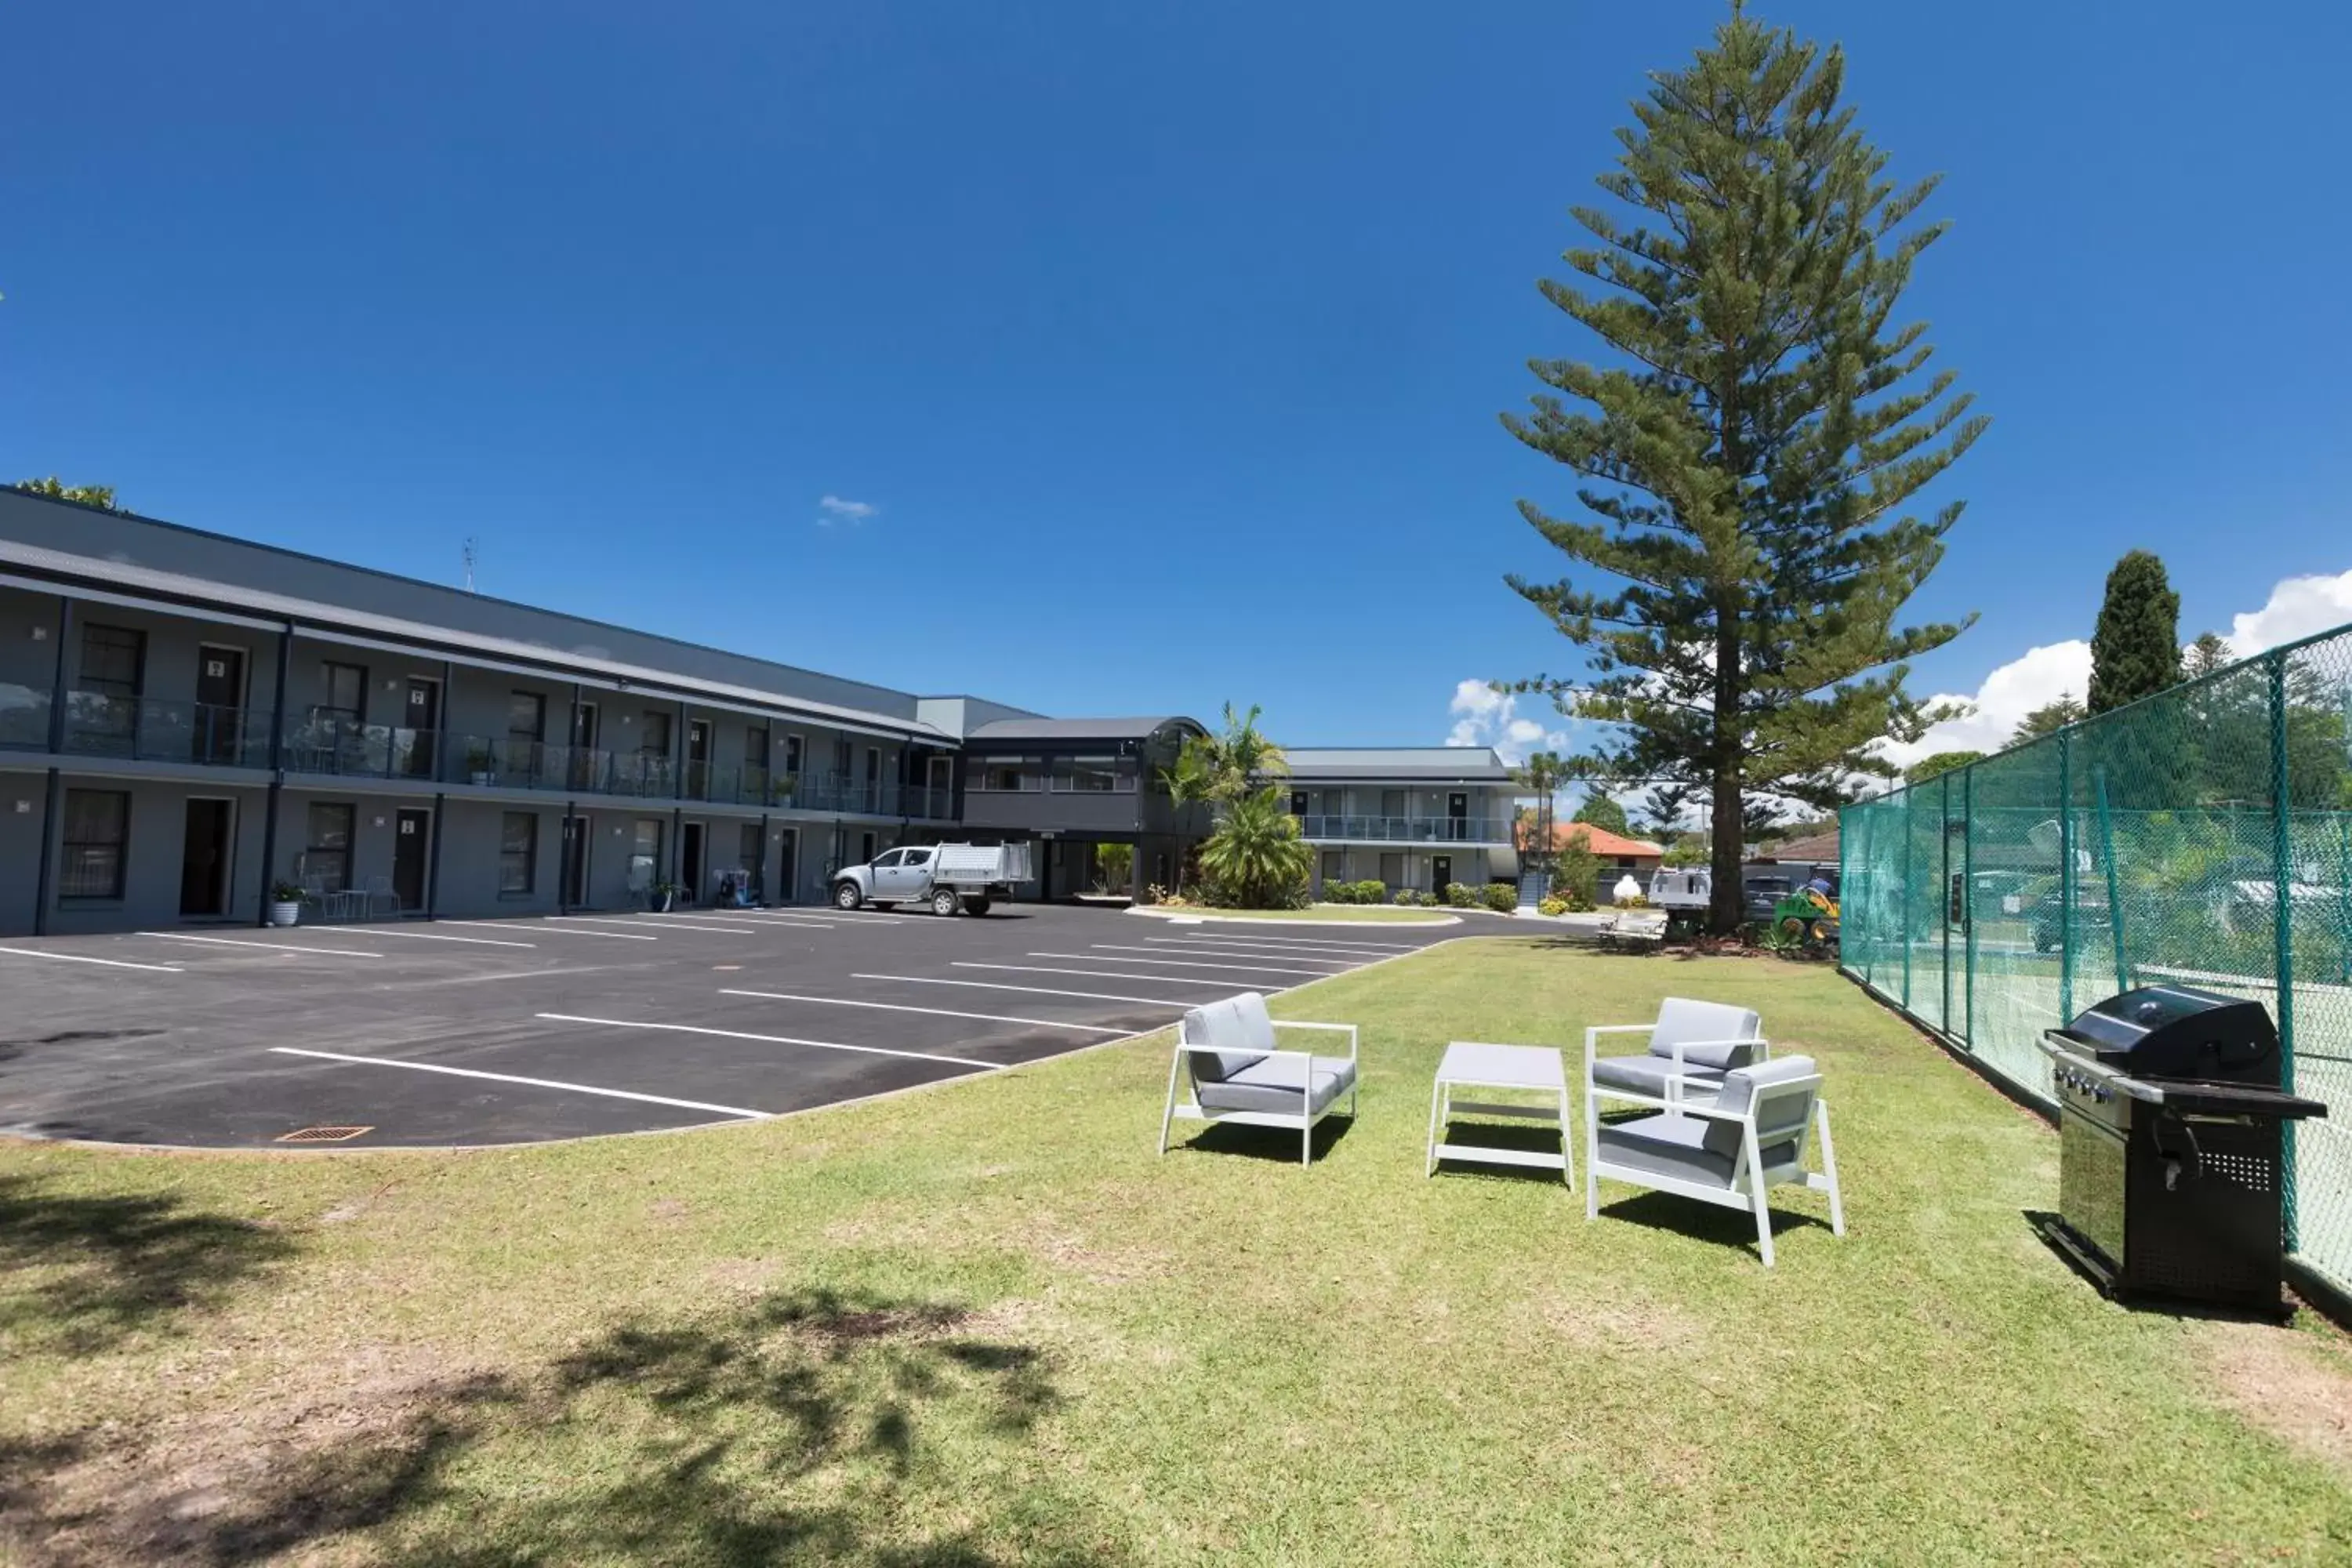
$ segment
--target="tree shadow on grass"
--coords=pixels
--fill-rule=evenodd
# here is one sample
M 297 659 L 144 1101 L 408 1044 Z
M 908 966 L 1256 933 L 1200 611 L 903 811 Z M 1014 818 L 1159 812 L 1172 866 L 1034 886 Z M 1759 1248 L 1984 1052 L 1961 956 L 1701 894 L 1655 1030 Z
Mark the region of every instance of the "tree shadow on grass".
M 265 1224 L 190 1207 L 171 1194 L 87 1195 L 54 1191 L 51 1184 L 30 1176 L 0 1176 L 0 1331 L 31 1345 L 80 1355 L 101 1352 L 136 1331 L 173 1327 L 175 1318 L 220 1304 L 238 1288 L 284 1263 L 297 1249 L 288 1236 Z
M 383 1417 L 320 1443 L 281 1438 L 213 1462 L 192 1504 L 187 1458 L 152 1447 L 128 1466 L 71 1468 L 81 1456 L 71 1445 L 50 1452 L 51 1475 L 24 1485 L 11 1521 L 19 1536 L 47 1531 L 46 1562 L 167 1561 L 241 1564 L 357 1532 L 389 1559 L 478 1568 L 598 1561 L 863 1563 L 883 1568 L 983 1568 L 1000 1562 L 1104 1563 L 1079 1509 L 1055 1509 L 1049 1480 L 1027 1479 L 1021 1455 L 1039 1421 L 1061 1403 L 1045 1352 L 953 1304 L 814 1289 L 775 1295 L 727 1312 L 624 1323 L 539 1368 L 407 1386 Z M 973 1489 L 975 1476 L 1004 1478 L 997 1493 Z

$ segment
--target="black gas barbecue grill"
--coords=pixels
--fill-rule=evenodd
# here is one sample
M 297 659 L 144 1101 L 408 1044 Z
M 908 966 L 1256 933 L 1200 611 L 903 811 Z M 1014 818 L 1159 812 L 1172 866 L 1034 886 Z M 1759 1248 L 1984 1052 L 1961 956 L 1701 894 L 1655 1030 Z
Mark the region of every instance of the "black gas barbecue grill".
M 2158 985 L 2127 991 L 2097 1004 L 2042 1040 L 2053 1063 L 2062 1142 L 2060 1214 L 2042 1226 L 2046 1237 L 2073 1257 L 2112 1297 L 2161 1297 L 2273 1313 L 2282 1312 L 2282 1122 L 2326 1115 L 2325 1105 L 2281 1090 L 2282 1055 L 2275 1026 L 2262 1005 L 2186 985 Z

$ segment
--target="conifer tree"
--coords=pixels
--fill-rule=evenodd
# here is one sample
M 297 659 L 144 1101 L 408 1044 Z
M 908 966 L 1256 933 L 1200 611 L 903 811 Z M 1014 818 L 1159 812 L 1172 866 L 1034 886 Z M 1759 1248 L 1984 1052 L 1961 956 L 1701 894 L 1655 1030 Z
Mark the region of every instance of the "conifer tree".
M 2151 552 L 2137 549 L 2125 553 L 2109 574 L 2092 643 L 2093 668 L 2088 689 L 2087 710 L 2095 715 L 2169 689 L 2179 682 L 2182 674 L 2178 626 L 2179 595 L 2170 586 L 2162 561 Z
M 1716 931 L 1740 925 L 1742 831 L 1751 790 L 1826 809 L 1845 799 L 1857 775 L 1892 776 L 1895 767 L 1865 748 L 1883 735 L 1911 741 L 1940 717 L 1905 691 L 1906 659 L 1948 643 L 1966 623 L 1898 626 L 1900 609 L 1937 564 L 1960 502 L 1919 518 L 1904 510 L 1985 428 L 1948 370 L 1927 374 L 1926 323 L 1893 321 L 1914 264 L 1944 226 L 1910 223 L 1937 181 L 1897 186 L 1841 99 L 1843 55 L 1765 27 L 1736 10 L 1685 69 L 1655 73 L 1601 187 L 1616 205 L 1572 210 L 1598 244 L 1567 251 L 1564 261 L 1599 289 L 1548 279 L 1541 291 L 1611 350 L 1607 363 L 1538 359 L 1530 367 L 1546 386 L 1527 416 L 1504 417 L 1513 436 L 1578 474 L 1584 518 L 1559 518 L 1522 500 L 1527 521 L 1583 572 L 1560 580 L 1506 579 L 1583 652 L 1587 673 L 1520 681 L 1580 717 L 1617 726 L 1620 739 L 1575 762 L 1581 772 L 1687 783 L 1709 806 Z

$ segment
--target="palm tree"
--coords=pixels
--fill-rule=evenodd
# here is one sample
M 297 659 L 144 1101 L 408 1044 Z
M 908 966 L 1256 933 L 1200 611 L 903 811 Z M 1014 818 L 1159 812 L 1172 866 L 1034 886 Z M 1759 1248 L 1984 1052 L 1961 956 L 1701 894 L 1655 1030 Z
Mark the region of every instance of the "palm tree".
M 1202 853 L 1202 868 L 1229 899 L 1244 908 L 1279 908 L 1307 880 L 1313 863 L 1313 848 L 1300 837 L 1297 820 L 1291 815 L 1279 785 L 1270 785 L 1227 803 Z
M 1285 752 L 1256 727 L 1262 709 L 1254 704 L 1244 715 L 1237 716 L 1230 700 L 1223 709 L 1224 724 L 1222 735 L 1200 738 L 1198 742 L 1203 763 L 1213 779 L 1216 799 L 1235 802 L 1289 773 Z
M 1215 777 L 1208 753 L 1214 742 L 1202 736 L 1187 739 L 1179 750 L 1173 766 L 1161 769 L 1159 781 L 1173 808 L 1179 841 L 1174 892 L 1180 899 L 1182 895 L 1184 865 L 1191 837 L 1189 830 L 1194 808 L 1210 804 L 1216 796 Z
M 1541 752 L 1531 754 L 1513 774 L 1514 783 L 1536 797 L 1532 842 L 1528 845 L 1530 863 L 1538 868 L 1548 867 L 1555 850 L 1553 840 L 1556 795 L 1566 780 L 1567 771 L 1564 761 L 1554 752 Z

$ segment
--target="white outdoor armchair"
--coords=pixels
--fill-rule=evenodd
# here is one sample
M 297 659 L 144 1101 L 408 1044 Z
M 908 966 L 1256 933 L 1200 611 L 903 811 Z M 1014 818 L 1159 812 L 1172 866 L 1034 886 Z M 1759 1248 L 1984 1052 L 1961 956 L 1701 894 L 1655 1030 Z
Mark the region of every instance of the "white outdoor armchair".
M 1358 1030 L 1355 1025 L 1271 1019 L 1261 994 L 1252 992 L 1189 1010 L 1180 1021 L 1171 1068 L 1159 1152 L 1165 1155 L 1172 1120 L 1182 1119 L 1297 1130 L 1302 1135 L 1302 1164 L 1311 1163 L 1313 1126 L 1345 1097 L 1349 1114 L 1354 1115 L 1358 1090 Z M 1276 1029 L 1300 1029 L 1348 1035 L 1348 1051 L 1344 1058 L 1277 1047 Z M 1177 1098 L 1180 1078 L 1189 1089 L 1182 1102 Z
M 1673 997 L 1664 999 L 1654 1023 L 1589 1027 L 1586 1032 L 1586 1094 L 1620 1090 L 1671 1102 L 1714 1094 L 1727 1071 L 1769 1058 L 1758 1012 L 1724 1004 Z M 1601 1037 L 1625 1034 L 1645 1035 L 1646 1050 L 1640 1054 L 1600 1056 Z
M 1844 1225 L 1827 1106 L 1819 1094 L 1822 1079 L 1811 1058 L 1797 1055 L 1727 1071 L 1708 1102 L 1661 1099 L 1597 1085 L 1587 1093 L 1587 1220 L 1598 1218 L 1598 1183 L 1604 1177 L 1754 1213 L 1762 1263 L 1771 1268 L 1775 1255 L 1767 1195 L 1773 1185 L 1796 1183 L 1828 1194 L 1833 1235 L 1843 1237 Z M 1601 1099 L 1652 1109 L 1654 1114 L 1604 1125 L 1600 1119 Z M 1807 1159 L 1809 1135 L 1818 1137 L 1820 1169 L 1814 1172 Z

